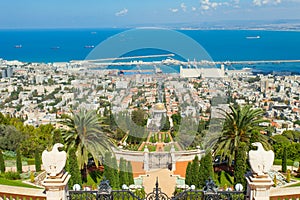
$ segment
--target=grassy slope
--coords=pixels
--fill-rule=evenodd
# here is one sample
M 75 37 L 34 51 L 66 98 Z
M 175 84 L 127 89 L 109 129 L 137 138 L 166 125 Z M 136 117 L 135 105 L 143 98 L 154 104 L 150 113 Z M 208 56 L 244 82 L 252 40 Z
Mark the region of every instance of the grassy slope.
M 11 186 L 24 187 L 31 188 L 40 189 L 40 188 L 30 185 L 27 184 L 22 182 L 21 180 L 9 180 L 4 178 L 0 178 L 0 184 L 5 185 Z

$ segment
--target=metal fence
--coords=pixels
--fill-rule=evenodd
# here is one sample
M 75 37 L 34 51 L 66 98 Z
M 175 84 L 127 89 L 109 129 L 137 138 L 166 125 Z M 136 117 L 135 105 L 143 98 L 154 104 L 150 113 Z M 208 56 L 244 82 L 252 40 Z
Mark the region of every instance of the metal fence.
M 227 200 L 241 200 L 245 199 L 244 191 L 220 191 L 213 181 L 209 180 L 203 190 L 195 190 L 193 189 L 185 190 L 171 197 L 169 197 L 160 190 L 157 179 L 155 187 L 151 193 L 147 194 L 142 193 L 138 194 L 131 191 L 127 189 L 119 190 L 113 190 L 110 186 L 108 181 L 102 181 L 99 186 L 98 190 L 90 191 L 68 191 L 68 199 L 71 200 L 218 200 L 222 199 Z

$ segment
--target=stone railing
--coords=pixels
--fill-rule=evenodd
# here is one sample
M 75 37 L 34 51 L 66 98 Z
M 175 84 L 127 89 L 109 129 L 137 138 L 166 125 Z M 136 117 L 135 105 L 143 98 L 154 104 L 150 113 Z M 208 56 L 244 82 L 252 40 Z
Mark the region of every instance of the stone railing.
M 42 182 L 46 177 L 47 174 L 46 171 L 41 172 L 37 177 L 36 176 L 34 180 L 36 185 L 42 186 Z
M 300 187 L 283 187 L 281 188 L 271 189 L 270 194 L 270 200 L 279 200 L 292 199 L 299 200 L 300 198 Z
M 44 192 L 44 189 L 36 189 L 32 188 L 16 187 L 12 186 L 0 185 L 0 200 L 4 200 L 8 199 L 13 200 L 23 199 L 34 200 L 46 200 L 46 194 L 42 193 Z

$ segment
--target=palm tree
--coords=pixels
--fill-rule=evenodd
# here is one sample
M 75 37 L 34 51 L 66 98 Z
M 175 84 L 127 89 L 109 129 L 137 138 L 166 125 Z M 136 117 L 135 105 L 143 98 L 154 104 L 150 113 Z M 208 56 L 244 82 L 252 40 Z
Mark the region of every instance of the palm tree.
M 267 120 L 262 119 L 264 111 L 260 109 L 252 109 L 250 105 L 247 105 L 243 107 L 239 106 L 235 107 L 231 105 L 230 107 L 230 112 L 226 112 L 225 110 L 221 110 L 223 115 L 225 119 L 223 126 L 222 134 L 219 138 L 215 146 L 215 155 L 220 155 L 222 160 L 227 157 L 229 165 L 231 165 L 233 159 L 235 159 L 240 143 L 245 142 L 249 147 L 251 137 L 253 131 L 258 129 L 258 124 Z M 260 141 L 266 146 L 268 142 L 260 133 Z
M 95 162 L 97 167 L 101 157 L 103 158 L 106 151 L 111 151 L 112 142 L 111 141 L 106 133 L 103 129 L 105 125 L 103 125 L 100 118 L 98 117 L 96 112 L 92 110 L 88 111 L 81 109 L 77 113 L 73 111 L 71 116 L 67 116 L 62 123 L 68 127 L 67 130 L 63 130 L 63 136 L 67 149 L 68 150 L 74 148 L 76 149 L 76 153 L 78 161 L 78 165 L 82 170 L 87 166 L 89 155 L 91 155 Z

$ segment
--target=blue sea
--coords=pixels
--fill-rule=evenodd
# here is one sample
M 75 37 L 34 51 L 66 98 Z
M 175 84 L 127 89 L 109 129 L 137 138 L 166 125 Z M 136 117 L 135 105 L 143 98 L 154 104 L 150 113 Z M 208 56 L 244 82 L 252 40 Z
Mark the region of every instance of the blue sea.
M 71 60 L 84 60 L 89 53 L 100 43 L 108 38 L 126 30 L 124 29 L 58 29 L 34 30 L 0 30 L 0 58 L 7 60 L 18 60 L 26 62 L 42 62 L 46 63 L 53 62 L 67 62 Z M 300 60 L 300 32 L 292 31 L 274 31 L 240 30 L 180 30 L 180 32 L 190 37 L 199 43 L 208 53 L 214 61 L 228 61 L 233 60 L 237 61 L 250 60 Z M 236 66 L 228 66 L 228 68 L 235 68 L 250 67 L 255 70 L 264 72 L 275 71 L 288 71 L 300 73 L 300 63 L 290 63 L 288 64 L 267 64 Z M 143 49 L 138 52 L 130 52 L 127 56 L 167 53 L 160 50 L 147 49 Z M 260 36 L 260 39 L 246 39 L 250 36 Z

